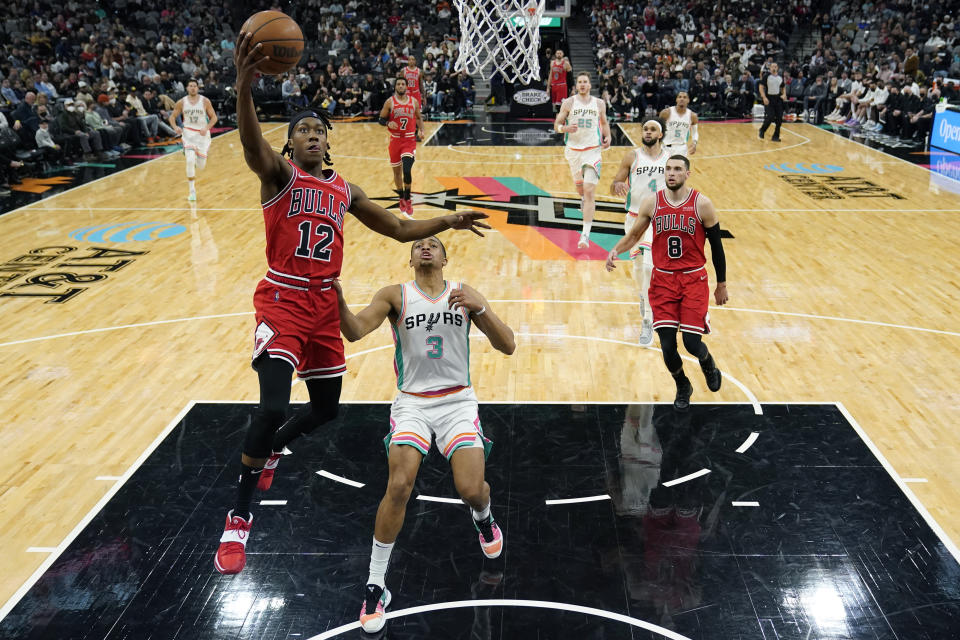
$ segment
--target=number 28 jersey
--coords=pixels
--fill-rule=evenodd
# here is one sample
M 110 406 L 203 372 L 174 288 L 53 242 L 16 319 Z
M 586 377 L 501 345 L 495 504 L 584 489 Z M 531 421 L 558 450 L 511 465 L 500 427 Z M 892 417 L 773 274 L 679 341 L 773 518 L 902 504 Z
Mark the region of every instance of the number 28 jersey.
M 314 177 L 287 160 L 292 170 L 291 178 L 285 188 L 269 201 L 262 204 L 266 235 L 266 253 L 269 269 L 267 280 L 293 288 L 307 288 L 309 284 L 338 277 L 341 268 L 343 253 L 343 221 L 352 199 L 349 183 L 335 171 L 326 168 L 323 178 Z
M 697 211 L 697 203 L 700 193 L 692 188 L 685 201 L 675 206 L 666 200 L 667 189 L 657 192 L 657 199 L 651 223 L 653 229 L 652 254 L 654 268 L 666 271 L 685 271 L 698 269 L 705 265 L 705 229 Z

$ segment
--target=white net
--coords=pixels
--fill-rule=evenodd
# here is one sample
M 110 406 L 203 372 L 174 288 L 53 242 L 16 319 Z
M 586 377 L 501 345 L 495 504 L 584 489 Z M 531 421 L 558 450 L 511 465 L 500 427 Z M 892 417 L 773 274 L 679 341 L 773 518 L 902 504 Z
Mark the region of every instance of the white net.
M 489 79 L 496 71 L 500 71 L 506 82 L 518 82 L 527 84 L 540 78 L 539 58 L 540 33 L 539 26 L 544 9 L 544 0 L 453 0 L 459 15 L 461 38 L 459 54 L 455 67 L 458 72 L 464 70 L 471 74 L 478 73 L 485 79 Z

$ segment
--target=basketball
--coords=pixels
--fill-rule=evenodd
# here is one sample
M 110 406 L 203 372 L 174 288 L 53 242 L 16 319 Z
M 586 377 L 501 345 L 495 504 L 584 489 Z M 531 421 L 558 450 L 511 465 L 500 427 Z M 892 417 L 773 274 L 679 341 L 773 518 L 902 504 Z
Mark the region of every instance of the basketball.
M 263 44 L 260 53 L 264 56 L 270 57 L 268 61 L 257 67 L 263 74 L 274 75 L 281 74 L 295 67 L 302 56 L 304 45 L 303 34 L 298 24 L 291 18 L 282 12 L 273 10 L 259 12 L 249 17 L 241 28 L 241 32 L 251 33 L 250 48 Z

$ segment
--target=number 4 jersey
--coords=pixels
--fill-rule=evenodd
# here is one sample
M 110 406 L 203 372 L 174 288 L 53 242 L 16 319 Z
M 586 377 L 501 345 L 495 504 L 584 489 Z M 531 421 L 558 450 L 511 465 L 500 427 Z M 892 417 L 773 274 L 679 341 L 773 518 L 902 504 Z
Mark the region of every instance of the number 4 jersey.
M 687 197 L 682 203 L 675 205 L 670 203 L 666 197 L 668 189 L 658 191 L 656 204 L 651 223 L 653 230 L 652 253 L 653 267 L 665 271 L 686 271 L 700 268 L 705 265 L 704 245 L 705 241 L 705 228 L 697 212 L 698 190 L 691 189 Z
M 395 346 L 394 366 L 399 390 L 405 393 L 428 397 L 438 397 L 454 393 L 471 385 L 469 367 L 469 335 L 471 322 L 465 309 L 454 310 L 449 307 L 449 296 L 452 289 L 461 287 L 462 283 L 444 282 L 445 287 L 438 297 L 432 299 L 418 287 L 414 280 L 401 285 L 402 307 L 392 329 Z
M 339 275 L 343 257 L 343 227 L 344 217 L 351 203 L 351 192 L 348 183 L 334 171 L 326 169 L 323 178 L 317 178 L 303 171 L 288 160 L 293 173 L 285 188 L 263 206 L 266 236 L 266 251 L 269 270 L 266 279 L 270 282 L 284 286 L 306 288 L 315 281 L 329 281 Z

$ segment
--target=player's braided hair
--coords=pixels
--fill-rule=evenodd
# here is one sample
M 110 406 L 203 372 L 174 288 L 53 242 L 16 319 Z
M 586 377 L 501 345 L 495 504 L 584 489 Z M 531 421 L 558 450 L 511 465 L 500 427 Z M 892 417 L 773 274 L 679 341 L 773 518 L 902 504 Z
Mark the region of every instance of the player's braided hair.
M 289 142 L 297 123 L 301 120 L 309 117 L 319 119 L 328 132 L 332 129 L 332 125 L 330 121 L 329 116 L 325 111 L 318 111 L 302 111 L 294 116 L 288 127 L 288 132 L 287 141 L 281 150 L 281 156 L 285 156 L 289 155 L 292 159 L 293 149 Z M 333 163 L 329 152 L 331 147 L 328 137 L 327 150 L 323 159 L 324 164 L 329 165 Z

